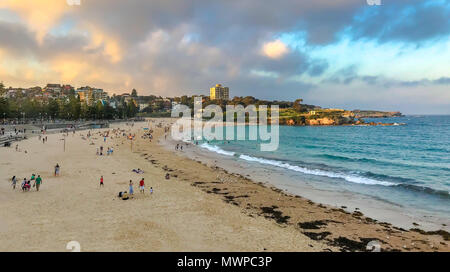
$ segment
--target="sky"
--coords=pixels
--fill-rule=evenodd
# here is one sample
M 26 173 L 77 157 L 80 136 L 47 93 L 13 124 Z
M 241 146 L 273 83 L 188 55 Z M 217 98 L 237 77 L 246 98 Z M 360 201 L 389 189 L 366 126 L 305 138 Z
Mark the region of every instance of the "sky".
M 381 0 L 381 5 L 369 5 L 367 0 L 282 0 L 272 1 L 250 0 L 80 0 L 80 5 L 68 5 L 75 0 L 0 0 L 0 79 L 6 86 L 21 87 L 44 86 L 49 82 L 102 88 L 111 94 L 129 92 L 134 88 L 142 95 L 172 96 L 201 94 L 208 95 L 210 86 L 220 83 L 229 87 L 231 96 L 253 96 L 260 99 L 287 100 L 303 99 L 305 103 L 335 108 L 356 109 L 397 110 L 407 114 L 450 114 L 450 0 Z

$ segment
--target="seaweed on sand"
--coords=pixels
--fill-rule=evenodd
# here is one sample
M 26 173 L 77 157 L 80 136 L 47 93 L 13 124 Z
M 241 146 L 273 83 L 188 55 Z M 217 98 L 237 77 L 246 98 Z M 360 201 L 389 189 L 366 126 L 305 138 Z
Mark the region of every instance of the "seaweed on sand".
M 283 213 L 280 211 L 275 210 L 279 207 L 275 206 L 272 206 L 270 207 L 262 207 L 260 208 L 264 214 L 268 214 L 264 217 L 268 218 L 275 219 L 276 222 L 280 224 L 286 224 L 290 218 L 290 216 L 283 216 Z

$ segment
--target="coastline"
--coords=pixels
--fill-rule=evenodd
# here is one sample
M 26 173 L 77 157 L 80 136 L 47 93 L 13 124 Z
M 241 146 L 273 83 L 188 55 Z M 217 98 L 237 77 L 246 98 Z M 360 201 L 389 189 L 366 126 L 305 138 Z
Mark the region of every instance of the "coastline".
M 28 154 L 5 148 L 0 149 L 1 156 L 8 155 L 9 161 L 1 160 L 0 165 L 4 177 L 0 187 L 2 192 L 0 218 L 0 251 L 65 251 L 66 242 L 76 240 L 81 243 L 83 251 L 349 251 L 364 251 L 368 242 L 378 240 L 381 244 L 381 250 L 392 251 L 449 251 L 449 245 L 439 233 L 425 235 L 415 231 L 409 231 L 367 218 L 357 211 L 351 213 L 342 209 L 315 203 L 302 197 L 296 196 L 241 175 L 231 173 L 221 168 L 190 159 L 181 154 L 161 145 L 164 136 L 163 129 L 154 127 L 159 123 L 169 124 L 172 119 L 152 119 L 151 127 L 155 130 L 153 142 L 140 138 L 144 124 L 137 123 L 133 128 L 125 127 L 126 131 L 138 133 L 132 148 L 128 141 L 122 137 L 114 138 L 105 145 L 114 145 L 114 156 L 95 157 L 95 148 L 102 144 L 102 138 L 97 135 L 99 131 L 111 130 L 115 127 L 124 126 L 118 124 L 108 129 L 92 130 L 94 134 L 93 145 L 82 139 L 83 132 L 77 132 L 76 136 L 70 136 L 67 147 L 69 153 L 63 153 L 59 134 L 49 135 L 49 146 L 40 146 L 35 138 L 22 141 L 21 149 L 28 148 Z M 131 177 L 136 184 L 140 176 L 130 171 L 138 167 L 145 170 L 144 179 L 156 190 L 152 196 L 136 195 L 134 199 L 125 202 L 116 198 L 117 192 L 127 189 L 127 182 Z M 44 184 L 41 192 L 12 192 L 8 178 L 14 174 L 20 177 L 31 174 L 35 170 L 44 175 Z M 58 161 L 62 167 L 62 176 L 58 178 L 51 177 L 51 166 Z M 97 180 L 102 173 L 106 178 L 105 190 L 99 189 Z M 29 207 L 20 209 L 22 203 L 34 203 Z M 163 179 L 166 172 L 171 174 L 170 180 Z
M 408 229 L 419 227 L 426 231 L 432 231 L 440 229 L 450 232 L 450 223 L 440 215 L 431 213 L 428 211 L 417 211 L 417 209 L 409 209 L 400 205 L 386 200 L 344 190 L 340 190 L 336 191 L 337 188 L 318 188 L 313 182 L 306 179 L 299 180 L 295 172 L 269 165 L 237 159 L 232 156 L 222 154 L 194 145 L 189 145 L 189 148 L 185 148 L 183 154 L 187 157 L 193 160 L 199 161 L 210 166 L 218 167 L 228 172 L 241 175 L 247 178 L 261 182 L 267 186 L 273 186 L 285 192 L 306 198 L 314 202 L 332 206 L 333 208 L 343 209 L 347 212 L 359 211 L 367 216 L 382 222 L 387 222 L 401 228 Z M 167 142 L 163 144 L 170 150 L 175 142 Z

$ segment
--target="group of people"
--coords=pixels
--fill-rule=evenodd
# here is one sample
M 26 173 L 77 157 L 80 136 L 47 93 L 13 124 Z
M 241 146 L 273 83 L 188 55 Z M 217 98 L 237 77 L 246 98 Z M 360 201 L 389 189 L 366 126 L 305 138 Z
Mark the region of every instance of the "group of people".
M 42 179 L 40 175 L 38 175 L 32 174 L 31 178 L 30 179 L 24 178 L 21 185 L 21 188 L 23 192 L 30 191 L 31 189 L 31 187 L 35 187 L 37 192 L 39 189 L 42 183 Z M 16 176 L 13 176 L 11 180 L 13 190 L 15 190 L 17 184 L 17 180 Z M 34 182 L 33 185 L 30 183 Z
M 129 189 L 127 193 L 127 191 L 121 192 L 119 192 L 118 197 L 122 199 L 123 200 L 127 200 L 134 195 L 134 184 L 132 180 L 130 180 L 129 183 Z M 143 177 L 139 182 L 139 190 L 141 194 L 145 194 L 145 181 Z M 149 189 L 149 193 L 152 194 L 153 194 L 153 189 L 151 186 Z M 103 178 L 102 176 L 101 181 Z M 102 184 L 102 180 L 101 183 Z M 100 185 L 102 186 L 104 185 Z
M 142 174 L 145 172 L 141 169 L 140 168 L 136 169 L 133 169 L 132 172 L 134 172 L 138 174 Z
M 100 146 L 100 148 L 97 148 L 96 155 L 103 156 L 103 150 L 104 150 L 103 146 Z M 107 150 L 106 156 L 107 154 L 107 156 L 112 155 L 113 155 L 114 151 L 114 148 L 112 147 L 108 147 Z
M 183 145 L 181 144 L 176 144 L 175 149 L 176 150 L 181 150 L 182 152 L 183 148 Z
M 151 142 L 153 138 L 153 134 L 152 136 L 153 130 L 151 130 L 140 137 L 143 139 L 149 139 L 150 141 Z
M 42 138 L 42 143 L 45 144 L 48 140 L 48 136 L 44 136 L 46 137 L 39 135 L 38 140 L 39 138 L 39 142 Z

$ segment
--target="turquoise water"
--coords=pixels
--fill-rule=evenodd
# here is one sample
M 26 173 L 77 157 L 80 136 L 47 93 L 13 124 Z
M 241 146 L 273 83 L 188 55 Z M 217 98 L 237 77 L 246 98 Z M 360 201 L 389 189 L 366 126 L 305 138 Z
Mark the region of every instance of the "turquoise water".
M 263 152 L 259 150 L 259 143 L 255 141 L 214 141 L 200 143 L 201 147 L 220 154 L 231 159 L 267 167 L 286 174 L 295 182 L 309 181 L 320 187 L 363 194 L 401 206 L 440 213 L 449 219 L 450 212 L 450 116 L 407 116 L 390 119 L 373 119 L 373 121 L 407 123 L 400 126 L 346 126 L 324 127 L 280 127 L 280 142 L 278 150 L 274 152 Z

